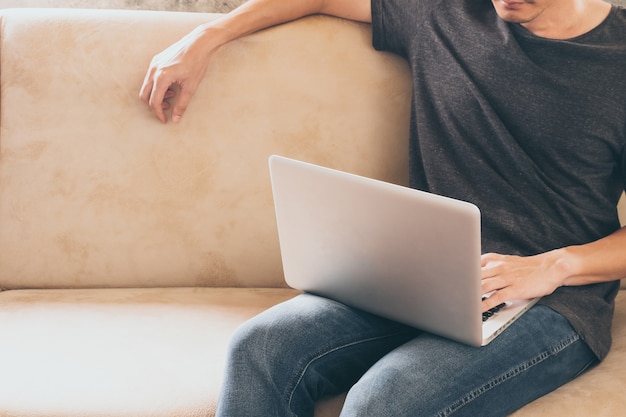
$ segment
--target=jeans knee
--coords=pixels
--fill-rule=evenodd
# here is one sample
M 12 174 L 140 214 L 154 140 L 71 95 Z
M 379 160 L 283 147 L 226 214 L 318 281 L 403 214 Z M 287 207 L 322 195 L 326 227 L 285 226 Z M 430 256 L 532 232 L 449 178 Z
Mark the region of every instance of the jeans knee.
M 351 416 L 369 416 L 374 417 L 428 415 L 422 413 L 424 407 L 420 405 L 419 394 L 416 399 L 408 393 L 413 391 L 407 387 L 412 387 L 411 382 L 405 378 L 405 371 L 400 367 L 391 367 L 379 372 L 368 372 L 350 389 L 346 398 L 342 415 Z
M 276 339 L 275 333 L 278 333 L 275 328 L 259 318 L 254 318 L 239 326 L 231 338 L 229 349 L 231 360 L 257 362 L 272 354 L 276 347 L 275 343 Z
M 280 337 L 282 330 L 265 317 L 256 317 L 241 325 L 235 332 L 231 338 L 227 362 L 225 370 L 223 384 L 218 403 L 218 415 L 237 416 L 251 415 L 286 416 L 293 415 L 288 406 L 288 397 L 290 382 L 293 378 L 290 373 L 290 360 L 285 358 Z

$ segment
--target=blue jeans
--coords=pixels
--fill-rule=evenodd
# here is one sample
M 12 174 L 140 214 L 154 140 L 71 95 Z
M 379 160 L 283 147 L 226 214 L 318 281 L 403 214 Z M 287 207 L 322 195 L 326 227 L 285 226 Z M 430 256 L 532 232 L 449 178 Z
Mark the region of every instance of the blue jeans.
M 217 416 L 225 417 L 312 416 L 315 402 L 320 397 L 348 392 L 341 416 L 412 416 L 504 416 L 575 378 L 598 360 L 564 317 L 544 306 L 536 305 L 486 347 L 478 348 L 471 347 L 442 338 L 354 309 L 325 298 L 304 294 L 270 309 L 246 323 L 238 330 L 232 341 L 227 369 L 218 405 Z

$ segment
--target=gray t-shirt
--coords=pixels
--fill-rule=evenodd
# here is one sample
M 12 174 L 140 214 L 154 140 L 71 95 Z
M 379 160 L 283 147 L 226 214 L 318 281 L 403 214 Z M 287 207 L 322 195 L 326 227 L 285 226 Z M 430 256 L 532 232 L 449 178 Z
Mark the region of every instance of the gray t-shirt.
M 614 7 L 606 20 L 587 34 L 569 40 L 551 40 L 535 36 L 520 25 L 507 23 L 498 18 L 490 0 L 455 1 L 445 0 L 372 0 L 373 42 L 376 49 L 394 52 L 407 59 L 413 76 L 410 158 L 410 179 L 413 187 L 471 202 L 480 207 L 482 215 L 483 251 L 508 254 L 531 255 L 570 245 L 584 244 L 606 236 L 620 228 L 616 206 L 626 182 L 626 9 Z M 618 281 L 581 287 L 562 287 L 541 301 L 565 316 L 600 359 L 605 357 L 611 345 L 610 329 Z

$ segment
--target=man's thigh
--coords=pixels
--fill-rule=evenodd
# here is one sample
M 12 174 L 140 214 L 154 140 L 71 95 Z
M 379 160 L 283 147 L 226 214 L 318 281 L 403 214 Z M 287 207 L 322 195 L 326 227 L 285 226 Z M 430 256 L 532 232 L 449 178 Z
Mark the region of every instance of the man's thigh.
M 323 396 L 345 392 L 377 361 L 388 352 L 421 333 L 415 329 L 347 306 L 329 299 L 308 294 L 304 294 L 269 309 L 242 325 L 233 337 L 222 397 L 224 404 L 230 397 L 234 400 L 241 394 L 242 386 L 269 388 L 278 393 L 277 399 L 268 400 L 273 393 L 257 391 L 258 398 L 250 403 L 286 402 L 286 406 L 296 415 L 312 415 L 315 400 Z M 265 415 L 284 415 L 269 412 Z M 258 404 L 254 412 L 260 413 Z M 245 394 L 250 399 L 252 393 Z
M 373 365 L 349 392 L 342 416 L 366 415 L 371 416 L 501 416 L 506 415 L 535 399 L 553 390 L 574 378 L 596 360 L 595 356 L 573 329 L 567 320 L 546 306 L 536 305 L 487 346 L 479 348 L 471 347 L 428 334 L 423 334 L 395 349 Z

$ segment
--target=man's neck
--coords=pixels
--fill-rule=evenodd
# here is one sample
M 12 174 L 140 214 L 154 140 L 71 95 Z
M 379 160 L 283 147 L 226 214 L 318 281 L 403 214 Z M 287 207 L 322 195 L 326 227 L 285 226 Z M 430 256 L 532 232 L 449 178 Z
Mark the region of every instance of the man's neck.
M 525 28 L 537 36 L 553 39 L 570 39 L 584 34 L 590 31 L 602 23 L 610 13 L 611 5 L 603 0 L 573 0 L 569 1 L 554 2 L 552 6 L 548 7 L 532 20 L 521 24 Z

